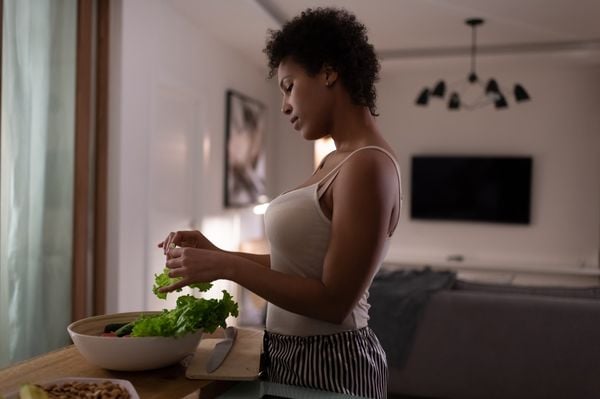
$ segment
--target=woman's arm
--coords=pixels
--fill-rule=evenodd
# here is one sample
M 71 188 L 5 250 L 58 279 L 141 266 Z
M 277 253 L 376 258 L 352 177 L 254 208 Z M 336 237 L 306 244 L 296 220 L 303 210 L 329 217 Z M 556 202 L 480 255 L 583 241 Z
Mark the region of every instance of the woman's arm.
M 328 292 L 320 280 L 289 275 L 272 270 L 246 257 L 232 253 L 190 248 L 174 248 L 169 251 L 171 259 L 167 261 L 167 265 L 171 270 L 169 277 L 182 277 L 178 282 L 160 290 L 168 292 L 196 282 L 204 282 L 219 279 L 227 279 L 235 282 L 254 292 L 271 303 L 290 311 L 314 318 L 334 322 L 338 322 L 334 314 L 330 314 L 330 307 L 322 305 L 333 300 L 328 297 Z
M 170 259 L 169 249 L 177 247 L 203 249 L 218 252 L 227 253 L 245 258 L 257 263 L 265 267 L 270 268 L 270 255 L 254 254 L 239 252 L 224 251 L 218 247 L 203 234 L 197 230 L 189 230 L 185 231 L 170 232 L 165 239 L 157 244 L 158 248 L 163 248 L 164 254 L 167 255 L 167 259 Z
M 332 231 L 328 249 L 325 259 L 322 279 L 314 279 L 284 274 L 270 269 L 248 257 L 232 253 L 177 248 L 170 251 L 173 258 L 166 264 L 173 269 L 170 277 L 182 277 L 181 281 L 165 290 L 171 290 L 194 282 L 207 281 L 223 278 L 231 280 L 252 291 L 278 307 L 309 317 L 334 323 L 342 323 L 367 288 L 382 258 L 385 241 L 389 233 L 391 216 L 398 197 L 398 187 L 395 166 L 388 158 L 370 150 L 355 154 L 342 168 L 333 187 L 334 210 L 332 216 Z
M 259 265 L 270 269 L 270 254 L 255 254 L 243 252 L 238 252 L 222 251 L 226 253 L 243 258 Z

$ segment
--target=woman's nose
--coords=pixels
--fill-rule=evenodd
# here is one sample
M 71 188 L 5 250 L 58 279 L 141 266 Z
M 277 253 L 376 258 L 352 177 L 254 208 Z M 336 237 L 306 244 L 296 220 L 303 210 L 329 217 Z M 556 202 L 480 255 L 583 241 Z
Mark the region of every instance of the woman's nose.
M 292 112 L 292 108 L 291 105 L 284 100 L 284 101 L 282 105 L 281 112 L 286 115 L 288 115 Z

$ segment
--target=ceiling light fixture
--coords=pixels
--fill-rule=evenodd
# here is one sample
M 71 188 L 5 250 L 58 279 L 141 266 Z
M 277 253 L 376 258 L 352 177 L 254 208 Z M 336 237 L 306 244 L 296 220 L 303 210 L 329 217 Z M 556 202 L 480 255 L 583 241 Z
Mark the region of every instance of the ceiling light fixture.
M 505 94 L 507 91 L 500 87 L 495 79 L 491 78 L 484 84 L 479 78 L 476 72 L 476 30 L 478 26 L 483 24 L 484 20 L 480 18 L 470 18 L 464 22 L 472 28 L 471 55 L 471 69 L 466 80 L 462 79 L 446 86 L 445 80 L 439 80 L 432 88 L 426 87 L 420 93 L 415 102 L 419 106 L 426 106 L 431 98 L 436 98 L 443 99 L 447 91 L 450 92 L 449 98 L 447 104 L 448 110 L 457 110 L 462 109 L 473 110 L 493 103 L 496 109 L 506 109 L 508 105 Z M 530 96 L 523 86 L 518 83 L 514 85 L 513 92 L 516 103 L 530 100 Z M 469 96 L 467 92 L 474 87 L 478 87 L 483 90 L 479 95 Z

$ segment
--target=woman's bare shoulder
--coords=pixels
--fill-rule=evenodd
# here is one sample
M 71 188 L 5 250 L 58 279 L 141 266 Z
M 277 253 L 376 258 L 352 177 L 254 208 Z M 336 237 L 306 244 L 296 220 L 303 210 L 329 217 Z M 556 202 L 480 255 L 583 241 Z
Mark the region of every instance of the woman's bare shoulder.
M 388 187 L 397 180 L 396 163 L 397 162 L 392 152 L 385 152 L 375 149 L 365 149 L 356 152 L 350 157 L 346 161 L 342 166 L 338 177 L 340 185 L 348 185 L 353 187 L 357 184 L 366 188 L 364 189 L 375 189 L 377 186 L 382 187 Z
M 347 162 L 356 166 L 359 165 L 362 167 L 373 167 L 378 166 L 387 169 L 391 166 L 394 170 L 397 162 L 397 157 L 394 151 L 390 146 L 376 145 L 370 145 L 361 148 L 357 151 L 353 153 L 352 157 L 348 158 Z

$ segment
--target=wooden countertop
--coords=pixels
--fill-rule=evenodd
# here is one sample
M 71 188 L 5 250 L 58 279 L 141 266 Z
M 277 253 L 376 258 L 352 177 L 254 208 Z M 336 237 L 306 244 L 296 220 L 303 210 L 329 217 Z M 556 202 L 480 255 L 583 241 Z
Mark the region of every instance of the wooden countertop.
M 128 380 L 133 384 L 141 399 L 176 399 L 181 398 L 190 399 L 194 398 L 205 399 L 213 399 L 233 386 L 236 382 L 228 381 L 190 380 L 185 377 L 185 368 L 177 365 L 155 370 L 131 372 L 105 370 L 91 364 L 84 359 L 74 345 L 71 345 L 16 364 L 0 370 L 0 393 L 6 393 L 17 390 L 23 383 L 39 383 L 58 378 L 73 377 L 107 378 Z

